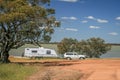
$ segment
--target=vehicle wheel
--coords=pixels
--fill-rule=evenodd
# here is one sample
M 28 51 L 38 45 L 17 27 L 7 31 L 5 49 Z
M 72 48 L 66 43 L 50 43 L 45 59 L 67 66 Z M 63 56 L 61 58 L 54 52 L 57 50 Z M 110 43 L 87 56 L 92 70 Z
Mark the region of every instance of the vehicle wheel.
M 84 57 L 80 57 L 79 59 L 86 59 Z
M 68 60 L 71 60 L 71 58 L 69 57 L 65 58 Z

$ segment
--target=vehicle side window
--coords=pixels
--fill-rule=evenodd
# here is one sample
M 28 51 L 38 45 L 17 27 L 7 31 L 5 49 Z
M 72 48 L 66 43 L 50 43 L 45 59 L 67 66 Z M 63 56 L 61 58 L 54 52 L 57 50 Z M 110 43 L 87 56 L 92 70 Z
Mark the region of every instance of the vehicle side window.
M 66 53 L 66 55 L 73 55 L 73 53 Z
M 73 55 L 78 55 L 76 53 Z

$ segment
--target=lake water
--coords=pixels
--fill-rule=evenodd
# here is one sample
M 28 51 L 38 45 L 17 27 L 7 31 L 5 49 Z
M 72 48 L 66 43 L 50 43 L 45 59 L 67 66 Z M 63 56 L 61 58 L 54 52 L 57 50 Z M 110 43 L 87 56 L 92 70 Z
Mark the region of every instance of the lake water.
M 102 55 L 101 58 L 120 58 L 120 46 L 112 46 L 112 49 L 108 52 L 107 53 Z

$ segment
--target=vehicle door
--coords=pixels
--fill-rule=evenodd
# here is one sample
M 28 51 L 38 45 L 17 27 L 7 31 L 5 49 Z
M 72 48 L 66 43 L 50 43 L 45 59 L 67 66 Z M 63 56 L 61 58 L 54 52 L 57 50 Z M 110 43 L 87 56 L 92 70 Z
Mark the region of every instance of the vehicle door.
M 79 59 L 79 58 L 78 54 L 74 52 L 74 59 Z

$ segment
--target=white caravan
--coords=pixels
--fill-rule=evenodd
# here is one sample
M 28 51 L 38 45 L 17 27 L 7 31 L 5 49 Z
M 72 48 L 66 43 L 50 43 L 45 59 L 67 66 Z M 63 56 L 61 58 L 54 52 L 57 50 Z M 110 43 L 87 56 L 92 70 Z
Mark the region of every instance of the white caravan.
M 42 47 L 38 47 L 40 48 L 25 48 L 24 56 L 27 57 L 57 57 L 57 53 L 54 51 L 56 50 L 44 48 Z

